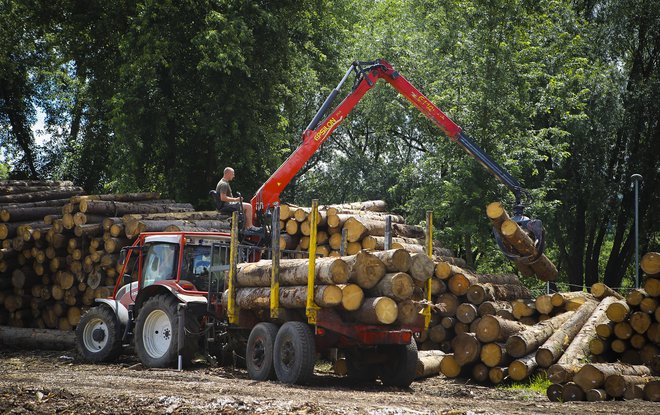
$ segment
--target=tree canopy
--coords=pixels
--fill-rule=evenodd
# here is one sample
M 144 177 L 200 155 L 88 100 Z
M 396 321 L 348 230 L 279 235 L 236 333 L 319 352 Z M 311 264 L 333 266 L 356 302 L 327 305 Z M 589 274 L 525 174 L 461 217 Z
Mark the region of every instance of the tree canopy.
M 632 173 L 643 175 L 639 203 L 641 252 L 658 248 L 658 156 L 660 5 L 657 1 L 479 0 L 280 1 L 190 0 L 51 1 L 0 0 L 0 176 L 69 179 L 91 192 L 152 190 L 202 208 L 211 207 L 207 195 L 227 165 L 237 169 L 235 188 L 250 196 L 300 144 L 302 131 L 354 60 L 386 59 L 470 135 L 491 156 L 527 188 L 532 197 L 526 212 L 543 220 L 547 235 L 548 254 L 559 266 L 563 282 L 579 287 L 601 281 L 618 288 L 631 273 L 634 253 Z M 286 189 L 281 199 L 308 206 L 311 197 L 330 203 L 380 198 L 415 223 L 424 220 L 426 210 L 433 210 L 438 239 L 483 272 L 507 266 L 495 246 L 483 209 L 488 202 L 502 200 L 511 207 L 514 198 L 500 183 L 385 83 L 371 90 Z M 349 94 L 350 80 L 337 99 Z M 43 132 L 34 128 L 43 117 Z

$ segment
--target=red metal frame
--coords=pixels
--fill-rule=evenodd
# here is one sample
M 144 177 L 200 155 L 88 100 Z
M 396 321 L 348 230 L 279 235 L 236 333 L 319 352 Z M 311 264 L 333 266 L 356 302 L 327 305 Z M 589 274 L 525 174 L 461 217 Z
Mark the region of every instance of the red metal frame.
M 370 71 L 365 73 L 351 93 L 313 130 L 307 130 L 302 134 L 303 142 L 261 187 L 251 200 L 255 216 L 258 208 L 264 211 L 279 201 L 280 194 L 298 172 L 331 134 L 348 115 L 367 92 L 374 87 L 379 79 L 384 79 L 443 131 L 451 140 L 456 141 L 461 131 L 460 127 L 449 118 L 423 94 L 393 68 L 387 61 L 380 59 L 377 65 L 374 65 Z

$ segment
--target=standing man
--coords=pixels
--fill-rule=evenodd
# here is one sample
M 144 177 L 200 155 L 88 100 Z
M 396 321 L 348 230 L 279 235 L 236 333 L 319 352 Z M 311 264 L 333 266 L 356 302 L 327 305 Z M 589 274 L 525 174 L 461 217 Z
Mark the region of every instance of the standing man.
M 223 172 L 223 176 L 216 186 L 216 191 L 220 200 L 221 205 L 220 210 L 222 212 L 229 213 L 236 211 L 242 207 L 245 217 L 245 229 L 253 231 L 260 231 L 261 229 L 253 226 L 252 209 L 251 204 L 243 202 L 242 205 L 239 197 L 233 197 L 229 182 L 232 181 L 235 175 L 234 169 L 230 167 L 226 167 Z

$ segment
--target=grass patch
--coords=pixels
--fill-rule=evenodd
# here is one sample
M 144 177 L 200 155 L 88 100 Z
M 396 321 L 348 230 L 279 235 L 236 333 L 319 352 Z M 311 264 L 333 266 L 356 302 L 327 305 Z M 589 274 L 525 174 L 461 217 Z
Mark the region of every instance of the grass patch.
M 506 389 L 521 390 L 532 391 L 541 393 L 545 394 L 547 389 L 552 383 L 545 374 L 537 374 L 532 376 L 525 381 L 521 382 L 515 382 L 507 385 L 503 385 L 502 388 Z

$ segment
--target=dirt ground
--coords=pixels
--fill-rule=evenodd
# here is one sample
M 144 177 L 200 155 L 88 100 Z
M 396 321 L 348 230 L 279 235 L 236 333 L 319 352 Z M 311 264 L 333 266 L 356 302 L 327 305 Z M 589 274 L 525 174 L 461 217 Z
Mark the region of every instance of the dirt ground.
M 349 414 L 399 415 L 408 414 L 609 414 L 645 415 L 660 413 L 660 404 L 641 401 L 617 401 L 597 403 L 551 403 L 542 393 L 506 388 L 484 387 L 446 379 L 441 376 L 414 382 L 409 389 L 399 389 L 367 384 L 348 384 L 346 379 L 338 377 L 320 368 L 311 384 L 306 386 L 291 386 L 275 382 L 257 382 L 250 380 L 244 370 L 201 366 L 181 372 L 174 370 L 145 370 L 135 357 L 125 356 L 116 364 L 94 365 L 82 363 L 74 352 L 59 352 L 0 350 L 0 414 L 55 413 L 64 414 Z

